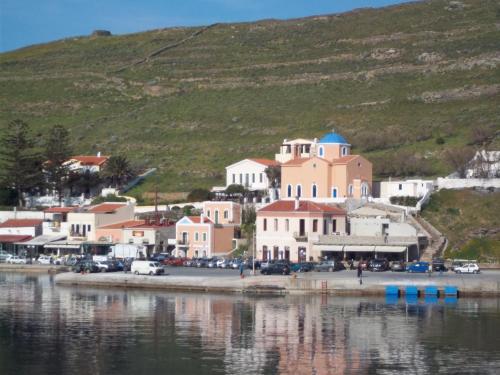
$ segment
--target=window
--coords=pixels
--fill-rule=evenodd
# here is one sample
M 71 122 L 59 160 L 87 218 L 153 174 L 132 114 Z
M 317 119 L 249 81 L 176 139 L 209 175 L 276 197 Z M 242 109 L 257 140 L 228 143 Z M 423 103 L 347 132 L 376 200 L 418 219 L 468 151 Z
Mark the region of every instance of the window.
M 297 185 L 296 188 L 296 195 L 297 197 L 301 197 L 301 185 Z
M 278 231 L 278 219 L 274 219 L 274 231 Z
M 348 155 L 347 154 L 347 147 L 342 147 L 342 156 Z
M 399 184 L 399 189 L 401 192 L 402 188 L 402 184 Z
M 243 183 L 243 174 L 240 173 L 239 176 L 239 184 L 242 185 Z
M 202 239 L 205 243 L 207 239 L 207 234 L 208 233 L 204 232 L 202 234 Z
M 323 235 L 327 235 L 328 233 L 328 223 L 326 219 L 324 219 L 323 222 Z
M 285 219 L 285 231 L 287 231 L 288 233 L 289 229 L 289 219 Z
M 315 219 L 313 221 L 313 227 L 312 231 L 315 232 L 319 231 L 318 230 L 318 221 L 319 220 Z
M 252 173 L 252 183 L 255 183 L 256 179 L 255 178 L 255 173 Z
M 351 196 L 352 198 L 353 192 L 353 187 L 351 183 L 348 188 L 349 196 Z
M 229 214 L 228 210 L 224 210 L 224 219 L 228 219 L 229 215 Z
M 332 196 L 333 198 L 337 198 L 338 194 L 338 190 L 335 186 L 333 189 L 332 187 Z
M 332 233 L 336 233 L 337 231 L 337 224 L 336 219 L 333 219 L 332 222 Z
M 217 210 L 216 209 L 214 214 L 215 216 L 214 220 L 215 218 L 215 224 L 218 224 L 219 222 L 219 211 Z
M 90 232 L 91 230 L 91 225 L 87 225 L 87 232 Z
M 236 176 L 233 172 L 232 177 L 232 183 L 235 184 L 236 182 Z
M 199 241 L 199 233 L 197 232 L 195 232 L 195 236 L 193 237 L 195 237 L 195 241 Z
M 312 187 L 312 197 L 315 198 L 317 197 L 317 187 L 315 183 Z
M 263 231 L 267 231 L 267 219 L 263 219 Z
M 263 173 L 260 173 L 259 175 L 260 183 L 264 182 L 263 181 Z
M 319 148 L 319 156 L 322 157 L 324 156 L 324 148 L 325 147 L 321 146 Z
M 292 197 L 292 186 L 289 184 L 287 187 L 287 197 Z
M 210 210 L 207 210 L 207 217 L 210 218 L 211 214 Z
M 250 178 L 248 173 L 246 174 L 245 175 L 245 186 L 249 186 L 250 181 L 249 177 Z

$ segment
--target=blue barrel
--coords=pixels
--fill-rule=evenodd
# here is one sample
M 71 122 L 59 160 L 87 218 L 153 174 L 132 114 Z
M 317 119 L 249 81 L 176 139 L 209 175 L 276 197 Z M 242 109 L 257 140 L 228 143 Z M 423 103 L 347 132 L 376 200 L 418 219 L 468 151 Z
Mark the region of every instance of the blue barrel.
M 394 285 L 387 285 L 385 288 L 385 294 L 388 295 L 399 296 L 400 290 L 399 292 L 399 287 Z
M 417 296 L 419 295 L 419 292 L 417 287 L 412 285 L 407 285 L 405 289 L 405 293 L 406 295 Z
M 427 296 L 438 296 L 439 294 L 439 292 L 437 286 L 433 285 L 427 285 L 424 290 L 424 294 Z
M 444 287 L 444 295 L 447 296 L 458 296 L 458 290 L 456 286 L 452 286 L 448 285 Z

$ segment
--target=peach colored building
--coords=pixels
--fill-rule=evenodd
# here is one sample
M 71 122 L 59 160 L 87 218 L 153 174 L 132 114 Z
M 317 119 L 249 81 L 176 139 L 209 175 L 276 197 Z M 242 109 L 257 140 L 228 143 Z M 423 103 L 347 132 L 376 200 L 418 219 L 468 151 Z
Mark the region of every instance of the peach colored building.
M 292 199 L 298 196 L 305 199 L 328 198 L 362 198 L 370 195 L 372 186 L 372 164 L 362 156 L 350 154 L 351 145 L 339 134 L 333 132 L 326 135 L 320 140 L 311 144 L 299 143 L 300 148 L 292 147 L 281 148 L 281 153 L 276 156 L 283 160 L 289 160 L 281 165 L 281 192 L 280 196 L 284 199 Z
M 320 235 L 346 234 L 346 212 L 336 205 L 297 200 L 285 200 L 277 201 L 257 211 L 256 230 L 256 238 L 257 258 L 262 260 L 281 259 L 287 259 L 294 262 L 301 261 L 316 260 L 321 254 L 313 250 L 313 242 L 318 239 Z
M 133 228 L 145 224 L 145 220 L 129 220 L 120 222 L 99 227 L 96 231 L 96 239 L 101 242 L 120 243 L 126 243 L 125 241 L 124 230 L 128 228 Z
M 210 257 L 218 255 L 222 255 L 234 249 L 235 245 L 234 243 L 235 233 L 238 229 L 241 223 L 241 206 L 237 203 L 229 201 L 205 201 L 202 207 L 203 213 L 199 216 L 187 216 L 178 221 L 176 225 L 176 246 L 179 251 L 177 255 L 184 255 L 188 257 Z

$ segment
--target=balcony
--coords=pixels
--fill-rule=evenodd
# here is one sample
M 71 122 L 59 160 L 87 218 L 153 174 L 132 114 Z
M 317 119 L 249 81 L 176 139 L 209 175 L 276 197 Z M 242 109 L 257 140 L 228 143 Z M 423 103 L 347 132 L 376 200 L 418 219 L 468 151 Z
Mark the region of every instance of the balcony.
M 304 233 L 294 232 L 293 236 L 294 238 L 297 242 L 308 242 L 308 237 L 307 233 Z
M 188 247 L 189 245 L 189 241 L 186 239 L 181 239 L 177 240 L 177 246 Z

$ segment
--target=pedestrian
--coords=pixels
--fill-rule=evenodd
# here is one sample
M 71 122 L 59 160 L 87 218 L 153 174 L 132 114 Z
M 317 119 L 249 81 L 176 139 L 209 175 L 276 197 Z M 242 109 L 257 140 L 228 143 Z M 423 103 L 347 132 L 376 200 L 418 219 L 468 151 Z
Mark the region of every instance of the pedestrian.
M 362 261 L 361 259 L 358 263 L 357 270 L 357 277 L 360 278 L 362 277 Z
M 432 271 L 432 263 L 429 263 L 428 270 L 428 276 L 431 277 Z
M 244 278 L 244 263 L 242 262 L 241 261 L 239 269 L 240 271 L 240 278 Z

